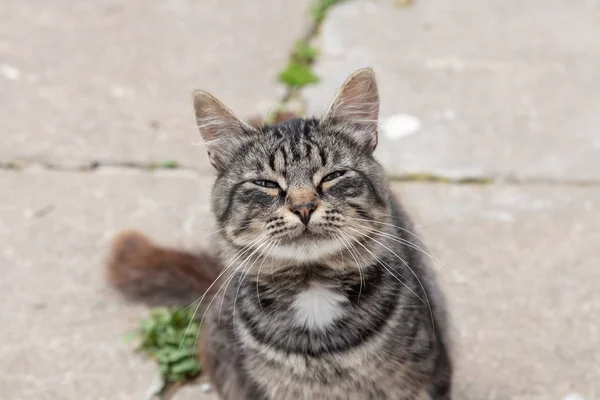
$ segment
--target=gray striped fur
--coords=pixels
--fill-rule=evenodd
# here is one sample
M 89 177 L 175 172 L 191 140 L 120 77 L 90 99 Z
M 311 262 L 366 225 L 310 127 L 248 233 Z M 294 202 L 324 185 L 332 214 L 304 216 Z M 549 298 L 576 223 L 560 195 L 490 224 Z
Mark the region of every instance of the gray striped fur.
M 221 230 L 218 239 L 220 257 L 225 267 L 220 294 L 209 309 L 204 328 L 206 363 L 218 393 L 225 400 L 276 400 L 419 399 L 450 400 L 452 369 L 448 345 L 446 314 L 443 299 L 424 253 L 425 247 L 416 237 L 410 219 L 393 197 L 382 168 L 372 156 L 377 140 L 378 95 L 373 71 L 367 69 L 358 71 L 348 79 L 323 117 L 319 119 L 299 119 L 257 129 L 244 124 L 216 99 L 204 92 L 195 93 L 196 117 L 218 175 L 213 190 L 213 211 Z M 313 207 L 309 224 L 303 224 L 293 208 L 304 203 Z M 337 171 L 344 173 L 329 181 L 326 177 Z

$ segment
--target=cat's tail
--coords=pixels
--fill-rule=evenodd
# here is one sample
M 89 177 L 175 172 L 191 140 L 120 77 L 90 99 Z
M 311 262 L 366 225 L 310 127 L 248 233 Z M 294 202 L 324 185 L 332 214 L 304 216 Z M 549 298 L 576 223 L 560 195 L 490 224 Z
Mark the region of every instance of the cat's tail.
M 183 251 L 162 247 L 154 244 L 147 237 L 136 231 L 127 230 L 121 232 L 113 239 L 107 260 L 107 274 L 110 284 L 129 300 L 138 301 L 154 305 L 172 305 L 187 306 L 200 298 L 217 278 L 221 268 L 216 258 L 206 253 L 198 254 L 193 254 Z

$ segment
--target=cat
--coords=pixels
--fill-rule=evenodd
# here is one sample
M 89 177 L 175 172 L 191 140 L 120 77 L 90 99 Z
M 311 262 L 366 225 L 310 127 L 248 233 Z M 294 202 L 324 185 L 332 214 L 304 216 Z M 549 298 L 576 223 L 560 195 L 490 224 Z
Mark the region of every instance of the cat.
M 185 301 L 193 302 L 209 289 L 211 301 L 203 324 L 201 356 L 215 390 L 223 400 L 387 400 L 451 400 L 452 367 L 445 301 L 427 261 L 427 253 L 405 211 L 393 197 L 382 166 L 372 157 L 378 141 L 379 96 L 374 71 L 362 68 L 347 79 L 322 118 L 293 119 L 274 125 L 258 127 L 247 125 L 217 99 L 203 91 L 194 92 L 193 101 L 198 128 L 207 145 L 209 160 L 218 173 L 212 192 L 212 209 L 218 225 L 217 255 L 194 255 L 158 247 L 137 232 L 127 231 L 115 238 L 108 262 L 109 280 L 120 290 L 134 300 L 161 297 L 163 301 L 190 294 Z

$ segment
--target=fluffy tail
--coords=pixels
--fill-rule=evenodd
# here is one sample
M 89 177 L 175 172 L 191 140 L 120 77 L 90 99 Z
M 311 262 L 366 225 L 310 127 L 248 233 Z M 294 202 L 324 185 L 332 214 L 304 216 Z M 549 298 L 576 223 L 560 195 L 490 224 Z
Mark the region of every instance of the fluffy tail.
M 156 245 L 143 235 L 135 231 L 122 231 L 113 240 L 107 261 L 107 271 L 109 283 L 129 300 L 139 301 L 154 305 L 174 305 L 187 306 L 204 294 L 217 277 L 221 268 L 215 257 L 204 253 L 197 255 L 181 251 L 161 247 Z

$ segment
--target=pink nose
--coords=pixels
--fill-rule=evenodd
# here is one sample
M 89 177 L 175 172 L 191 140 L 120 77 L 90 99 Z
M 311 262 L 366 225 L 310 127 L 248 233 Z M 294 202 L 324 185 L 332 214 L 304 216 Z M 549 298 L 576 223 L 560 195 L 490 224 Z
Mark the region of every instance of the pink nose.
M 316 207 L 314 203 L 310 202 L 291 206 L 292 210 L 300 219 L 304 225 L 308 225 L 311 216 L 313 212 Z

